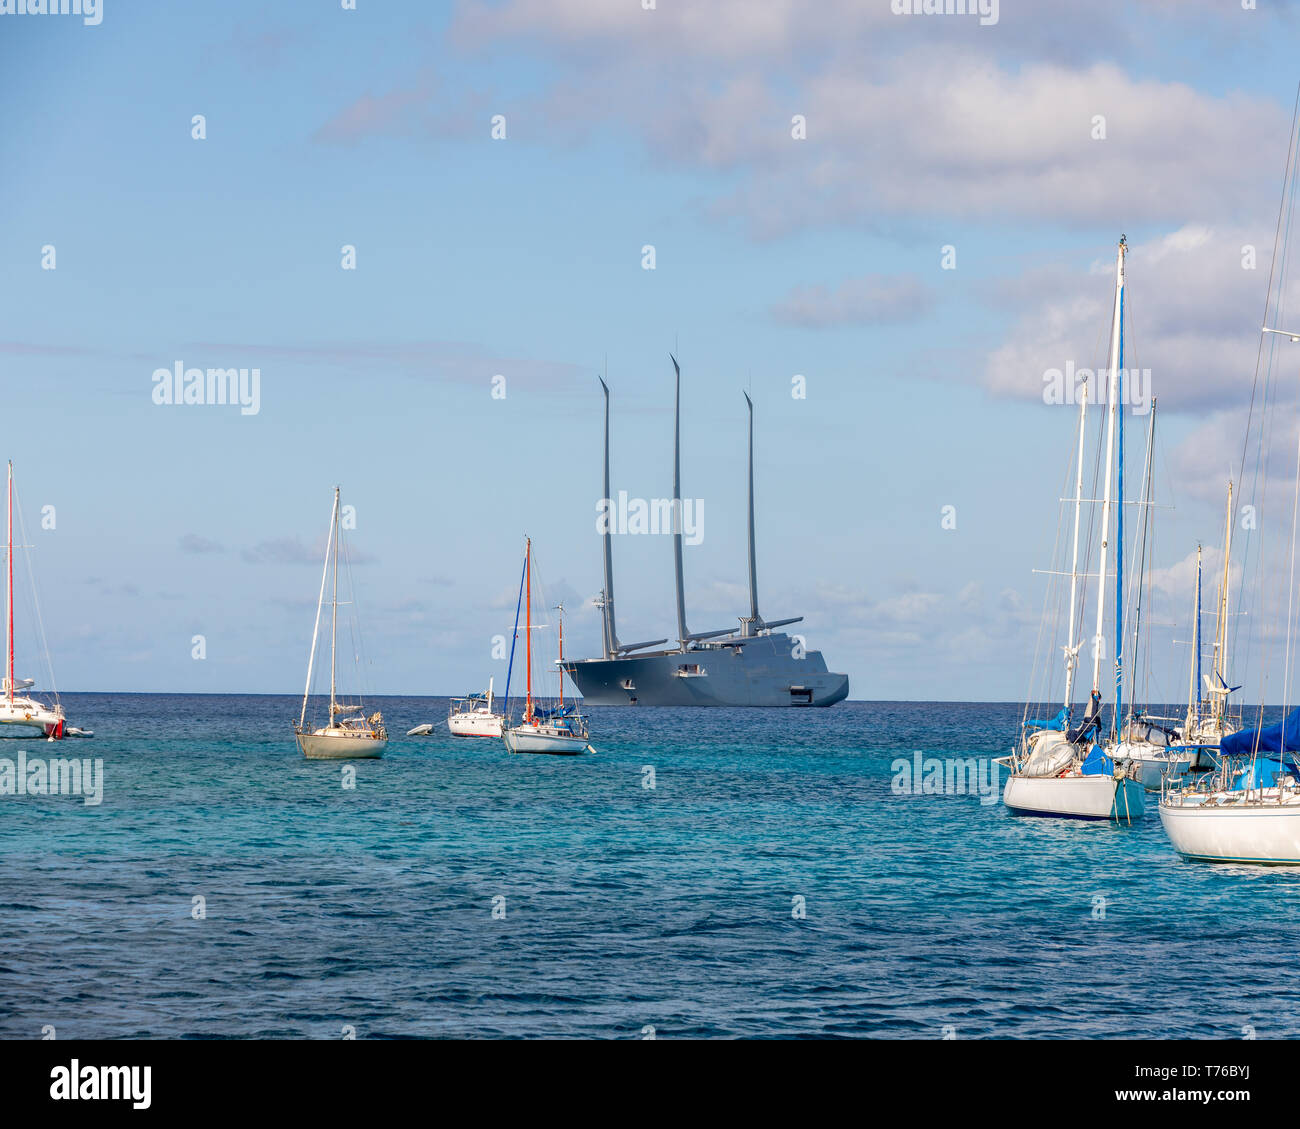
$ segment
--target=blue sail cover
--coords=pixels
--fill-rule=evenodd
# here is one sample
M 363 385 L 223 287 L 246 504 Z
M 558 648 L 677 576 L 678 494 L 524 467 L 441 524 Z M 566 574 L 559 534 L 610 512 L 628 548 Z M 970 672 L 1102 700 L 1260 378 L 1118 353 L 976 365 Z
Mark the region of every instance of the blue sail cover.
M 1261 753 L 1279 753 L 1285 750 L 1300 751 L 1300 708 L 1295 708 L 1279 723 L 1257 730 L 1243 730 L 1223 738 L 1219 746 L 1220 754 L 1225 757 L 1250 755 L 1257 750 Z
M 1028 729 L 1037 728 L 1051 730 L 1064 731 L 1068 723 L 1069 717 L 1068 709 L 1063 708 L 1055 717 L 1049 720 L 1034 719 L 1024 722 L 1024 728 Z

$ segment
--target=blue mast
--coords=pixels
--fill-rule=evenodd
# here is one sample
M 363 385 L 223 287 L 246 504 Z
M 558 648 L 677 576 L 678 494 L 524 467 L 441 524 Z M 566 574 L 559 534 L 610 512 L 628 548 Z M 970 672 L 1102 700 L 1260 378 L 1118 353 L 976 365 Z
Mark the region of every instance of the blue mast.
M 509 689 L 518 630 L 519 614 L 522 603 L 525 575 L 525 571 L 527 567 L 527 556 L 521 572 L 521 579 L 517 601 L 516 616 L 512 635 L 505 696 L 506 710 L 509 711 Z

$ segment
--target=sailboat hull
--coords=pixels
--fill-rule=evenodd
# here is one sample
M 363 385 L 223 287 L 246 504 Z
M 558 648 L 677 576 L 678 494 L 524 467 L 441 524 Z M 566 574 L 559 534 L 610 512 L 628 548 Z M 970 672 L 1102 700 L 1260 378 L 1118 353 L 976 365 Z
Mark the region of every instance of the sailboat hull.
M 546 731 L 543 727 L 522 726 L 517 728 L 505 729 L 502 734 L 502 740 L 510 753 L 534 753 L 560 755 L 576 755 L 586 752 L 589 747 L 587 738 Z
M 12 701 L 0 700 L 0 726 L 12 727 L 23 732 L 19 735 L 36 734 L 57 739 L 65 735 L 64 715 L 61 710 L 52 709 L 34 700 L 15 697 Z
M 1198 861 L 1300 866 L 1300 797 L 1288 803 L 1245 803 L 1241 793 L 1235 793 L 1235 803 L 1223 807 L 1222 802 L 1209 804 L 1192 796 L 1174 796 L 1160 803 L 1159 812 L 1162 825 L 1176 851 L 1186 859 Z M 1234 794 L 1211 794 L 1211 798 L 1221 800 Z
M 1158 746 L 1142 742 L 1123 742 L 1112 749 L 1112 756 L 1117 760 L 1130 760 L 1137 766 L 1139 780 L 1147 793 L 1159 793 L 1166 782 L 1175 783 L 1183 779 L 1190 769 L 1194 754 L 1186 750 Z
M 1027 777 L 1014 775 L 1008 778 L 1003 795 L 1004 804 L 1013 814 L 1089 820 L 1114 820 L 1126 823 L 1144 813 L 1144 789 L 1138 780 L 1101 775 L 1085 775 L 1061 777 Z
M 313 733 L 301 733 L 296 735 L 297 742 L 306 759 L 332 760 L 343 759 L 380 758 L 387 745 L 387 739 L 319 730 Z

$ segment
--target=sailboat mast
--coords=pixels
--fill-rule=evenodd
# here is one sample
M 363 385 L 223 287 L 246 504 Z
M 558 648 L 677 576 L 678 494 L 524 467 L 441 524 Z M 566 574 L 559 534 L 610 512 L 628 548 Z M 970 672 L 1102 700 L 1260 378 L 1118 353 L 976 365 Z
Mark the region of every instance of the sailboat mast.
M 308 665 L 307 678 L 299 724 L 300 729 L 304 726 L 307 706 L 311 690 L 314 661 L 318 641 L 320 621 L 326 584 L 328 577 L 334 533 L 333 512 L 332 507 L 332 517 L 325 551 L 322 577 Z
M 336 486 L 332 518 L 331 533 L 334 543 L 334 563 L 332 609 L 331 672 L 331 688 L 329 725 L 333 725 L 336 712 L 336 670 L 338 565 L 339 547 L 338 524 L 340 491 Z
M 7 542 L 6 623 L 6 698 L 11 703 L 14 696 L 14 623 L 13 600 L 13 482 L 12 460 L 8 464 L 7 493 Z
M 1198 564 L 1196 590 L 1196 602 L 1195 619 L 1196 625 L 1194 651 L 1194 675 L 1195 701 L 1197 721 L 1200 720 L 1202 697 L 1202 664 L 1201 641 L 1202 597 L 1201 549 L 1198 544 Z
M 1157 399 L 1153 397 L 1149 419 L 1146 453 L 1143 472 L 1143 485 L 1139 496 L 1142 500 L 1143 510 L 1140 545 L 1135 546 L 1134 552 L 1137 562 L 1135 597 L 1135 613 L 1133 618 L 1130 685 L 1131 701 L 1135 702 L 1138 690 L 1137 680 L 1139 647 L 1142 622 L 1143 583 L 1147 568 L 1147 550 L 1151 535 L 1151 524 L 1153 477 L 1154 439 L 1157 404 Z
M 1200 647 L 1200 618 L 1202 562 L 1202 546 L 1198 544 L 1193 616 L 1193 656 L 1190 668 L 1187 726 L 1189 730 L 1199 723 Z
M 526 538 L 526 561 L 525 566 L 526 602 L 526 648 L 527 688 L 525 720 L 531 721 L 533 712 L 532 699 L 532 654 L 531 597 L 531 540 Z
M 602 596 L 602 614 L 605 654 L 606 659 L 615 659 L 620 650 L 616 631 L 612 558 L 612 531 L 611 526 L 613 517 L 610 478 L 610 395 L 608 386 L 603 378 L 599 378 L 604 394 L 604 496 L 606 507 L 606 523 L 603 538 L 604 590 Z
M 562 604 L 557 607 L 558 619 L 559 653 L 559 678 L 560 682 L 559 705 L 562 712 L 564 703 L 564 675 L 563 660 L 564 656 L 563 641 L 563 608 Z
M 1110 359 L 1105 483 L 1103 498 L 1102 525 L 1098 572 L 1098 594 L 1094 654 L 1093 689 L 1100 692 L 1101 659 L 1104 648 L 1104 615 L 1106 602 L 1104 596 L 1107 574 L 1115 446 L 1115 436 L 1119 394 L 1119 365 L 1124 277 L 1124 258 L 1127 248 L 1126 241 L 1122 236 L 1118 248 Z
M 684 599 L 683 558 L 683 520 L 680 481 L 680 368 L 674 356 L 670 354 L 676 378 L 674 448 L 673 511 L 675 569 L 678 633 L 680 649 L 685 653 L 689 640 L 689 634 L 686 624 Z
M 1068 713 L 1072 706 L 1074 679 L 1077 663 L 1077 644 L 1075 639 L 1078 584 L 1079 577 L 1078 570 L 1080 532 L 1080 519 L 1082 504 L 1087 396 L 1088 385 L 1085 381 L 1080 392 L 1080 411 L 1079 416 L 1075 508 L 1073 528 L 1073 539 L 1068 640 L 1065 655 L 1066 671 L 1064 705 Z
M 750 618 L 743 633 L 747 635 L 757 633 L 761 623 L 758 607 L 756 572 L 754 485 L 754 434 L 753 403 L 747 392 L 745 397 L 748 408 L 749 435 L 748 440 L 748 555 L 750 602 Z
M 1221 683 L 1215 690 L 1227 691 L 1227 678 L 1226 667 L 1230 588 L 1229 573 L 1233 523 L 1233 483 L 1229 480 L 1225 524 L 1225 547 L 1219 615 L 1216 634 L 1215 672 Z M 1227 693 L 1223 692 L 1215 695 L 1215 710 L 1216 720 L 1221 722 L 1226 715 Z

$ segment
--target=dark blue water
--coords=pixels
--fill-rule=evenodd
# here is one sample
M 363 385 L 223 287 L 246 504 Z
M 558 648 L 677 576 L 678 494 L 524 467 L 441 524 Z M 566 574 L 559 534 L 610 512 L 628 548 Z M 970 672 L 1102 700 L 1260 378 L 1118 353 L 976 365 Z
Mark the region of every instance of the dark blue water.
M 939 757 L 1001 755 L 1019 719 L 1020 706 L 853 702 L 822 711 L 592 710 L 594 757 L 508 756 L 498 742 L 399 736 L 417 722 L 445 718 L 446 699 L 378 699 L 394 738 L 383 761 L 356 762 L 356 789 L 343 789 L 340 765 L 303 761 L 289 731 L 298 702 L 284 697 L 65 695 L 70 720 L 98 731 L 93 742 L 3 742 L 0 756 L 102 756 L 106 787 L 99 807 L 71 797 L 0 797 L 0 1036 L 36 1037 L 51 1024 L 59 1037 L 338 1036 L 534 1036 L 783 1036 L 972 1037 L 1238 1037 L 1251 1025 L 1261 1038 L 1300 1035 L 1300 990 L 1290 970 L 1300 923 L 1300 872 L 1181 863 L 1167 843 L 1154 810 L 1134 829 L 1018 818 L 971 795 L 894 795 L 890 762 L 920 750 Z M 194 897 L 206 899 L 206 917 L 192 916 Z

